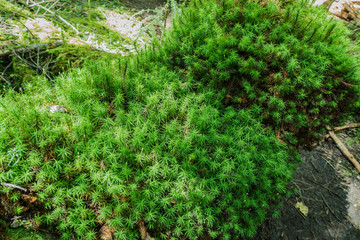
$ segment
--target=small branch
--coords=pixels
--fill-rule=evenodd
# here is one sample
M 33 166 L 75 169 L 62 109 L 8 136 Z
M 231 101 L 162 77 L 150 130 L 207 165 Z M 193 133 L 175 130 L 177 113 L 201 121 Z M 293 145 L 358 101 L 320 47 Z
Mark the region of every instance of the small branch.
M 334 132 L 350 128 L 355 128 L 360 126 L 360 123 L 352 123 L 350 124 L 338 127 L 333 128 L 333 130 Z
M 31 7 L 37 6 L 44 3 L 49 3 L 49 2 L 53 3 L 55 1 L 45 1 L 41 2 L 35 2 L 32 4 L 28 6 Z
M 58 18 L 70 27 L 77 33 L 75 34 L 79 34 L 79 31 L 72 25 L 63 18 L 62 17 L 55 14 L 54 12 L 47 8 L 41 5 L 38 5 L 36 6 L 48 12 L 54 16 L 58 17 Z
M 8 80 L 2 75 L 0 75 L 0 80 L 6 81 L 5 82 L 9 85 L 11 85 L 11 82 Z
M 326 201 L 323 195 L 322 194 L 322 198 L 325 204 L 329 210 L 333 215 L 339 222 L 342 222 L 337 216 L 335 213 L 330 207 Z
M 341 82 L 344 86 L 349 87 L 354 87 L 354 85 L 350 83 L 348 83 L 342 80 L 340 80 L 340 84 Z
M 349 151 L 346 147 L 337 136 L 334 131 L 327 127 L 327 131 L 328 130 L 331 137 L 335 142 L 337 146 L 340 150 L 345 156 L 355 167 L 360 174 L 360 165 L 358 161 L 355 158 Z
M 13 184 L 6 183 L 2 183 L 2 185 L 5 185 L 3 186 L 8 187 L 20 190 L 26 192 L 27 192 L 27 189 L 23 188 Z

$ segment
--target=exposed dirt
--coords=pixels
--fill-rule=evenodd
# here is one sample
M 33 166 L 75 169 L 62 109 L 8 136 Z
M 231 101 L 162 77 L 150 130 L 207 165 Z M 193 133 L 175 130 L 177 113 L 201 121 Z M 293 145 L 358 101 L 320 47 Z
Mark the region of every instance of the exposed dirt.
M 327 140 L 311 151 L 305 150 L 301 150 L 301 156 L 304 162 L 298 166 L 298 170 L 294 175 L 294 182 L 292 186 L 300 189 L 300 193 L 282 201 L 281 216 L 277 218 L 270 217 L 260 229 L 255 239 L 346 239 L 344 240 L 360 239 L 360 212 L 359 208 L 360 180 L 359 174 L 355 172 L 353 167 L 337 148 L 335 144 L 331 140 Z M 359 159 L 360 153 L 360 149 L 358 144 L 354 143 L 349 148 L 355 156 Z M 295 207 L 296 203 L 303 203 L 308 209 L 308 213 L 306 217 L 300 210 Z M 347 136 L 346 132 L 337 134 L 340 136 Z

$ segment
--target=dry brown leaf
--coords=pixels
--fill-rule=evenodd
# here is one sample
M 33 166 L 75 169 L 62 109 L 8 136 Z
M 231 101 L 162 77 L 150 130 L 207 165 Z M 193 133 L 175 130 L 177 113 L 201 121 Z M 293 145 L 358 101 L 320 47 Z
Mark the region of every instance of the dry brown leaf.
M 295 208 L 296 208 L 305 216 L 307 216 L 309 211 L 307 206 L 302 202 L 298 202 L 295 204 Z
M 21 195 L 24 200 L 28 203 L 34 203 L 37 199 L 37 197 L 35 196 L 24 194 Z
M 107 240 L 112 240 L 113 238 L 114 229 L 109 227 L 110 226 L 104 225 L 103 225 L 100 230 L 100 239 Z
M 147 229 L 143 220 L 138 220 L 139 231 L 141 235 L 141 239 L 144 240 L 155 240 L 155 239 L 151 237 L 147 231 Z

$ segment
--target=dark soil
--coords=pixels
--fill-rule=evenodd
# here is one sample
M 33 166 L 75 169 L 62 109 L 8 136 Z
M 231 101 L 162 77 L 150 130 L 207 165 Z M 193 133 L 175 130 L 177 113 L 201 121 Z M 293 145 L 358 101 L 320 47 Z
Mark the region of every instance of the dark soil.
M 347 199 L 348 191 L 348 181 L 357 176 L 353 173 L 353 168 L 331 140 L 327 140 L 311 151 L 305 150 L 300 151 L 303 163 L 299 165 L 298 170 L 294 175 L 294 182 L 292 186 L 299 189 L 299 194 L 290 197 L 282 202 L 281 214 L 279 218 L 269 218 L 259 230 L 257 236 L 253 239 L 338 239 L 353 240 L 360 239 L 360 230 L 356 228 L 350 221 L 348 214 L 348 208 L 349 204 Z M 296 202 L 301 202 L 308 207 L 308 215 L 304 216 L 301 211 L 295 208 Z M 348 173 L 346 177 L 341 173 L 342 170 Z M 356 149 L 359 150 L 359 145 Z

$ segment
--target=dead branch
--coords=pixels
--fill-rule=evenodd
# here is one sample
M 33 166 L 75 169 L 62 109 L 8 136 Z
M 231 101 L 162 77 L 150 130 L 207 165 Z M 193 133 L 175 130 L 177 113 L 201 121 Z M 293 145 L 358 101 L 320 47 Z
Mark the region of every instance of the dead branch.
M 13 184 L 6 183 L 2 183 L 2 185 L 5 185 L 3 186 L 8 187 L 20 190 L 26 192 L 27 192 L 27 189 L 23 188 Z
M 344 86 L 349 87 L 354 87 L 354 85 L 350 83 L 348 83 L 344 81 L 341 80 L 340 83 L 342 83 Z
M 337 146 L 340 150 L 345 156 L 355 167 L 360 174 L 360 165 L 358 161 L 355 158 L 349 151 L 346 147 L 337 136 L 334 131 L 327 127 L 327 131 L 328 130 L 331 137 L 335 142 Z
M 16 53 L 17 54 L 25 53 L 30 52 L 36 50 L 40 50 L 56 48 L 64 43 L 61 41 L 56 41 L 58 42 L 51 43 L 33 44 L 35 45 L 26 46 L 11 50 L 0 51 L 0 58 L 3 57 L 13 55 Z
M 56 16 L 57 17 L 67 25 L 73 29 L 76 33 L 77 34 L 79 34 L 79 32 L 76 28 L 63 18 L 62 17 L 58 15 L 54 12 L 47 8 L 41 5 L 38 5 L 36 6 L 48 12 L 54 16 Z M 34 3 L 32 0 L 31 2 L 34 4 Z
M 45 1 L 39 2 L 35 2 L 28 6 L 31 7 L 37 6 L 44 3 L 50 3 L 48 2 L 52 3 L 55 1 L 50 0 L 52 1 Z M 49 9 L 51 9 L 50 7 Z
M 143 220 L 138 220 L 137 225 L 138 223 L 139 229 L 139 231 L 141 235 L 141 239 L 144 240 L 155 240 L 155 239 L 151 237 L 147 231 L 147 229 Z
M 334 132 L 350 128 L 355 128 L 360 126 L 360 123 L 352 123 L 350 124 L 338 127 L 333 128 L 333 130 Z
M 0 75 L 0 81 L 3 80 L 4 81 L 9 85 L 11 85 L 10 81 L 6 79 L 3 75 Z

